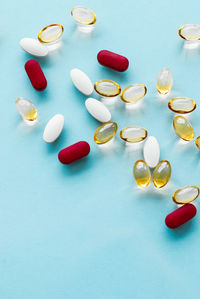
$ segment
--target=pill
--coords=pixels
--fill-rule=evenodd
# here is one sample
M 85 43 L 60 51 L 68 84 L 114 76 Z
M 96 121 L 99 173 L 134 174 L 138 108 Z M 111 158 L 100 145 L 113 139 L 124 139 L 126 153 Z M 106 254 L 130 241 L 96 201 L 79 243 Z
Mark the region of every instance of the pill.
M 127 103 L 131 103 L 136 102 L 142 99 L 146 95 L 147 91 L 147 89 L 145 85 L 141 84 L 134 84 L 126 87 L 122 92 L 120 96 L 121 100 Z
M 172 99 L 171 99 L 168 104 L 169 109 L 173 111 L 174 112 L 182 114 L 189 113 L 195 110 L 196 108 L 196 103 L 192 99 L 185 97 L 176 97 Z
M 169 181 L 171 176 L 171 167 L 170 163 L 166 160 L 163 160 L 159 162 L 155 168 L 153 174 L 153 183 L 156 188 L 161 188 L 165 186 Z
M 96 119 L 101 122 L 105 122 L 110 121 L 111 117 L 111 114 L 107 107 L 101 102 L 93 98 L 88 98 L 85 102 L 85 104 L 86 108 L 91 115 Z
M 23 50 L 30 54 L 34 56 L 41 57 L 43 57 L 47 55 L 48 53 L 48 49 L 46 45 L 40 43 L 38 40 L 30 38 L 24 38 L 20 40 L 20 45 Z
M 97 59 L 100 64 L 104 66 L 120 72 L 123 72 L 127 70 L 129 65 L 129 62 L 127 58 L 123 56 L 107 50 L 101 50 L 97 55 Z
M 175 191 L 172 197 L 173 201 L 178 204 L 186 204 L 191 202 L 195 200 L 199 195 L 199 188 L 196 186 L 185 186 Z
M 179 33 L 180 37 L 181 37 L 186 40 L 199 40 L 200 38 L 200 25 L 196 24 L 186 24 L 179 28 Z
M 70 73 L 71 79 L 73 83 L 78 90 L 84 94 L 88 96 L 91 95 L 94 89 L 93 90 L 93 85 L 91 81 L 87 75 L 82 71 L 79 69 L 76 68 L 72 69 Z
M 154 168 L 158 164 L 160 156 L 160 148 L 157 139 L 153 136 L 149 136 L 144 145 L 143 151 L 144 159 L 148 165 L 149 167 Z
M 25 65 L 25 69 L 28 76 L 31 82 L 33 87 L 37 90 L 40 91 L 44 90 L 47 86 L 47 81 L 41 68 L 39 64 L 36 60 L 28 60 Z
M 60 135 L 63 129 L 64 125 L 64 116 L 61 114 L 56 114 L 50 119 L 45 127 L 43 134 L 43 140 L 48 143 L 51 143 L 55 141 Z
M 111 140 L 115 135 L 118 127 L 116 123 L 112 121 L 111 121 L 103 123 L 101 126 L 100 125 L 97 129 L 94 134 L 94 139 L 95 143 L 100 144 L 104 144 Z
M 135 162 L 133 170 L 134 177 L 137 184 L 139 186 L 143 188 L 146 188 L 149 184 L 151 180 L 151 173 L 149 167 L 146 162 L 142 160 L 139 160 Z
M 90 148 L 89 144 L 85 141 L 80 141 L 63 149 L 59 152 L 58 157 L 59 161 L 63 164 L 69 164 L 74 162 L 77 160 L 81 159 L 89 154 L 90 150 Z
M 200 149 L 200 137 L 199 135 L 196 139 L 195 143 L 198 148 Z
M 16 100 L 16 107 L 19 113 L 22 117 L 24 120 L 33 121 L 37 119 L 38 113 L 36 108 L 33 103 L 29 100 L 25 98 L 21 97 L 18 97 Z
M 186 141 L 191 141 L 194 137 L 194 130 L 192 126 L 189 121 L 185 117 L 178 115 L 174 118 L 173 122 L 173 126 L 176 133 L 180 138 Z
M 173 76 L 171 70 L 167 68 L 163 68 L 158 75 L 157 80 L 157 89 L 159 93 L 164 95 L 168 93 L 171 89 L 173 84 Z
M 127 142 L 134 143 L 136 143 L 145 140 L 148 134 L 146 129 L 138 126 L 127 126 L 120 131 L 120 135 L 121 139 L 122 139 Z
M 38 40 L 43 43 L 52 43 L 58 41 L 61 37 L 64 31 L 64 29 L 62 25 L 60 24 L 52 24 L 45 27 L 39 32 L 38 36 Z
M 96 92 L 102 96 L 107 97 L 113 97 L 119 95 L 121 91 L 120 85 L 115 82 L 111 80 L 104 79 L 104 80 L 97 81 L 94 85 L 94 88 Z
M 96 16 L 94 12 L 91 9 L 79 6 L 72 7 L 71 14 L 76 21 L 81 24 L 86 25 L 91 25 L 95 23 L 96 21 Z
M 166 216 L 165 221 L 167 227 L 173 229 L 174 229 L 182 225 L 191 219 L 195 216 L 197 211 L 195 206 L 192 204 L 185 204 L 168 215 Z

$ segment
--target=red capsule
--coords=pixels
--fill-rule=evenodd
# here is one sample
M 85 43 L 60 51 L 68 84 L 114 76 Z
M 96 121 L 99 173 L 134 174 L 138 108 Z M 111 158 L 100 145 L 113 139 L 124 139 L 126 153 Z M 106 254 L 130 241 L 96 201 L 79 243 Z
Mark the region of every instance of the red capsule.
M 45 89 L 47 85 L 47 81 L 41 68 L 39 64 L 36 60 L 28 60 L 25 65 L 25 69 L 28 76 L 32 84 L 32 85 L 36 90 L 41 91 Z
M 129 62 L 127 58 L 125 57 L 110 51 L 106 50 L 102 50 L 98 53 L 97 58 L 98 62 L 102 65 L 104 66 L 120 72 L 123 72 L 127 70 L 129 65 Z
M 88 143 L 85 141 L 80 141 L 68 147 L 63 149 L 59 152 L 58 157 L 59 161 L 63 164 L 69 164 L 84 157 L 88 155 L 90 151 L 90 147 Z
M 166 224 L 168 228 L 174 229 L 180 226 L 191 219 L 195 216 L 197 211 L 195 206 L 192 204 L 185 204 L 168 215 L 166 216 L 165 221 Z

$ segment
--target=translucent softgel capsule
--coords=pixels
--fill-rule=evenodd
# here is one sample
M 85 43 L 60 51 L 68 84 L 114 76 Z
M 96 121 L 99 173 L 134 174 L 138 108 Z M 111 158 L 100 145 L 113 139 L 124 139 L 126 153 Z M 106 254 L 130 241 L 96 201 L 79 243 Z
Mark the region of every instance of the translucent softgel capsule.
M 178 204 L 186 204 L 191 202 L 195 200 L 199 195 L 199 188 L 196 186 L 185 186 L 179 189 L 175 192 L 174 193 L 172 197 L 173 201 Z
M 164 95 L 168 93 L 171 89 L 173 84 L 173 76 L 171 70 L 167 68 L 163 68 L 158 75 L 157 80 L 157 89 L 159 93 Z
M 64 29 L 62 25 L 58 24 L 52 24 L 45 27 L 39 32 L 38 37 L 39 41 L 43 43 L 50 43 L 55 42 L 59 39 L 60 39 L 63 33 Z
M 117 125 L 115 122 L 109 121 L 104 123 L 100 126 L 97 129 L 94 134 L 94 139 L 95 143 L 99 144 L 103 144 L 106 143 L 112 139 L 115 135 L 117 131 L 118 126 Z
M 200 38 L 200 25 L 196 24 L 187 24 L 179 28 L 179 34 L 183 39 L 188 40 L 194 41 L 195 40 L 199 40 Z
M 139 160 L 135 162 L 133 172 L 137 185 L 143 188 L 147 187 L 149 184 L 151 180 L 151 173 L 149 168 L 146 162 L 142 160 Z
M 96 21 L 96 16 L 94 12 L 91 9 L 79 6 L 72 7 L 71 14 L 76 21 L 81 24 L 87 25 L 91 25 L 95 23 Z
M 25 98 L 21 97 L 18 97 L 16 101 L 16 107 L 18 111 L 24 120 L 32 121 L 36 120 L 38 115 L 37 110 L 33 103 L 29 100 Z
M 154 170 L 153 175 L 153 182 L 155 187 L 157 188 L 161 188 L 165 186 L 168 182 L 170 180 L 171 174 L 171 167 L 170 163 L 166 160 L 163 160 L 159 162 Z
M 171 99 L 168 104 L 169 109 L 170 109 L 174 112 L 184 114 L 189 113 L 195 110 L 196 106 L 196 102 L 191 99 L 186 97 L 176 97 L 172 99 Z
M 198 148 L 200 149 L 200 137 L 199 135 L 196 139 L 195 143 Z
M 111 80 L 105 80 L 107 79 L 98 81 L 94 84 L 94 88 L 96 92 L 102 96 L 107 97 L 113 97 L 119 95 L 121 91 L 120 85 L 115 82 Z
M 173 126 L 176 133 L 180 138 L 186 141 L 191 141 L 194 137 L 194 130 L 192 126 L 188 120 L 184 117 L 179 115 L 175 117 L 173 121 Z
M 122 92 L 120 96 L 123 101 L 127 103 L 137 102 L 137 101 L 141 99 L 146 95 L 147 89 L 145 85 L 141 84 L 134 84 L 125 88 Z
M 145 139 L 146 139 L 147 135 L 148 134 L 146 129 L 138 126 L 130 126 L 123 128 L 120 132 L 120 136 L 124 141 L 132 143 L 136 143 L 141 141 Z

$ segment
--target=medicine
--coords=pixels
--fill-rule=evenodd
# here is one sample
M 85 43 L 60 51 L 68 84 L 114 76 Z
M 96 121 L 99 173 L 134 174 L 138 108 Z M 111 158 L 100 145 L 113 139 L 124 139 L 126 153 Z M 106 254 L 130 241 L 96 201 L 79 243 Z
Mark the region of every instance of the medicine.
M 126 102 L 127 103 L 131 103 L 136 102 L 142 99 L 143 99 L 147 92 L 147 89 L 145 85 L 141 84 L 134 84 L 126 87 L 122 92 L 120 96 L 122 101 Z
M 165 219 L 166 226 L 169 228 L 174 229 L 182 225 L 193 218 L 196 214 L 197 211 L 195 206 L 192 204 L 186 204 L 182 206 L 168 215 L 167 216 Z
M 171 70 L 167 68 L 163 68 L 158 75 L 157 80 L 157 89 L 160 94 L 165 95 L 170 92 L 171 89 L 173 84 L 173 78 Z
M 121 139 L 122 139 L 127 142 L 134 143 L 140 142 L 146 139 L 146 138 L 148 134 L 146 129 L 138 126 L 129 126 L 124 128 L 120 131 L 120 135 Z
M 25 69 L 28 76 L 31 82 L 33 87 L 37 90 L 39 91 L 43 91 L 47 86 L 47 81 L 41 68 L 39 64 L 36 60 L 28 60 L 25 65 Z
M 149 184 L 151 180 L 151 173 L 149 167 L 146 162 L 142 160 L 139 160 L 135 162 L 133 172 L 135 180 L 138 186 L 143 187 L 141 188 L 146 188 Z
M 172 197 L 173 201 L 178 204 L 186 204 L 191 202 L 195 200 L 199 195 L 199 188 L 196 186 L 185 186 L 179 189 L 175 192 L 174 193 Z
M 85 102 L 85 104 L 86 108 L 91 115 L 97 120 L 101 122 L 106 122 L 110 121 L 111 117 L 111 114 L 107 107 L 101 102 L 93 98 L 88 98 Z
M 159 162 L 155 168 L 153 174 L 153 183 L 156 188 L 161 188 L 165 186 L 169 181 L 171 176 L 171 167 L 170 163 L 166 160 L 163 160 Z
M 174 118 L 173 122 L 173 126 L 176 133 L 180 138 L 186 141 L 191 141 L 194 137 L 194 130 L 192 126 L 188 120 L 185 117 L 178 115 Z
M 183 114 L 189 113 L 195 110 L 196 108 L 196 103 L 192 99 L 185 97 L 176 97 L 172 99 L 171 99 L 168 104 L 169 109 L 173 111 L 174 112 L 178 113 Z
M 98 62 L 102 65 L 109 68 L 119 72 L 123 72 L 127 70 L 129 65 L 129 62 L 127 58 L 125 57 L 110 51 L 106 50 L 102 50 L 98 53 L 97 58 Z
M 51 143 L 57 140 L 57 139 L 60 135 L 62 132 L 64 125 L 64 116 L 61 114 L 56 114 L 49 120 L 44 130 L 43 136 L 43 140 L 48 143 Z
M 30 38 L 24 38 L 20 40 L 20 45 L 23 50 L 30 54 L 34 56 L 40 57 L 44 57 L 47 56 L 48 52 L 48 49 L 46 45 L 41 44 L 38 40 Z
M 199 135 L 196 139 L 195 143 L 198 148 L 200 149 L 200 137 Z
M 95 143 L 100 144 L 104 144 L 111 140 L 115 135 L 117 131 L 118 127 L 116 123 L 112 121 L 111 121 L 103 123 L 101 126 L 100 125 L 97 129 L 94 134 L 94 139 Z
M 79 23 L 83 25 L 91 25 L 95 23 L 96 21 L 96 16 L 94 12 L 91 9 L 79 6 L 72 7 L 71 14 L 75 20 Z
M 33 103 L 29 100 L 25 98 L 21 97 L 18 97 L 16 101 L 16 107 L 19 113 L 25 121 L 26 120 L 31 121 L 35 121 L 37 119 L 38 113 L 36 108 Z
M 38 40 L 43 43 L 53 43 L 58 41 L 61 37 L 64 31 L 64 29 L 62 25 L 60 24 L 52 24 L 45 27 L 39 32 L 38 36 Z
M 74 68 L 76 69 L 72 69 L 70 73 L 71 79 L 75 87 L 82 93 L 88 96 L 92 94 L 93 90 L 94 90 L 93 85 L 91 81 L 87 75 L 82 71 L 80 69 Z
M 63 149 L 59 152 L 58 157 L 59 161 L 63 164 L 70 164 L 88 155 L 90 151 L 90 147 L 88 143 L 85 141 L 80 141 L 70 146 Z
M 114 81 L 105 79 L 106 80 L 101 80 L 96 82 L 94 86 L 95 91 L 100 95 L 104 97 L 113 97 L 119 95 L 121 91 L 120 85 L 115 82 Z
M 160 156 L 160 148 L 157 139 L 153 136 L 149 136 L 147 140 L 144 145 L 143 151 L 144 159 L 150 168 L 154 168 L 158 164 Z
M 195 40 L 199 40 L 200 38 L 200 25 L 196 24 L 187 24 L 179 28 L 179 36 L 186 40 L 195 41 Z

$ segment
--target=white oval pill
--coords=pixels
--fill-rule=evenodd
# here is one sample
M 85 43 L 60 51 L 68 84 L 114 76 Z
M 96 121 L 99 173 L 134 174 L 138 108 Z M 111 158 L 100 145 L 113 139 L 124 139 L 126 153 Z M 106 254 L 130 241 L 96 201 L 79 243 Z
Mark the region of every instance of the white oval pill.
M 144 159 L 148 165 L 149 167 L 154 168 L 158 164 L 160 156 L 160 148 L 157 140 L 154 136 L 150 136 L 147 140 L 144 145 L 144 147 L 143 151 Z
M 60 135 L 63 129 L 64 123 L 64 116 L 61 114 L 56 114 L 49 120 L 44 130 L 43 136 L 43 140 L 48 143 L 51 143 L 55 141 Z
M 85 104 L 86 108 L 91 115 L 96 119 L 101 122 L 106 122 L 110 121 L 111 117 L 111 114 L 107 107 L 101 102 L 93 98 L 88 98 L 85 102 Z
M 72 69 L 70 73 L 71 79 L 76 88 L 81 92 L 86 95 L 91 95 L 94 89 L 93 85 L 91 81 L 87 75 L 82 71 L 80 69 L 74 68 L 76 69 Z
M 47 46 L 44 45 L 40 43 L 37 39 L 31 38 L 22 38 L 19 43 L 22 49 L 28 53 L 34 56 L 41 57 L 43 57 L 47 55 L 49 51 L 48 50 Z

